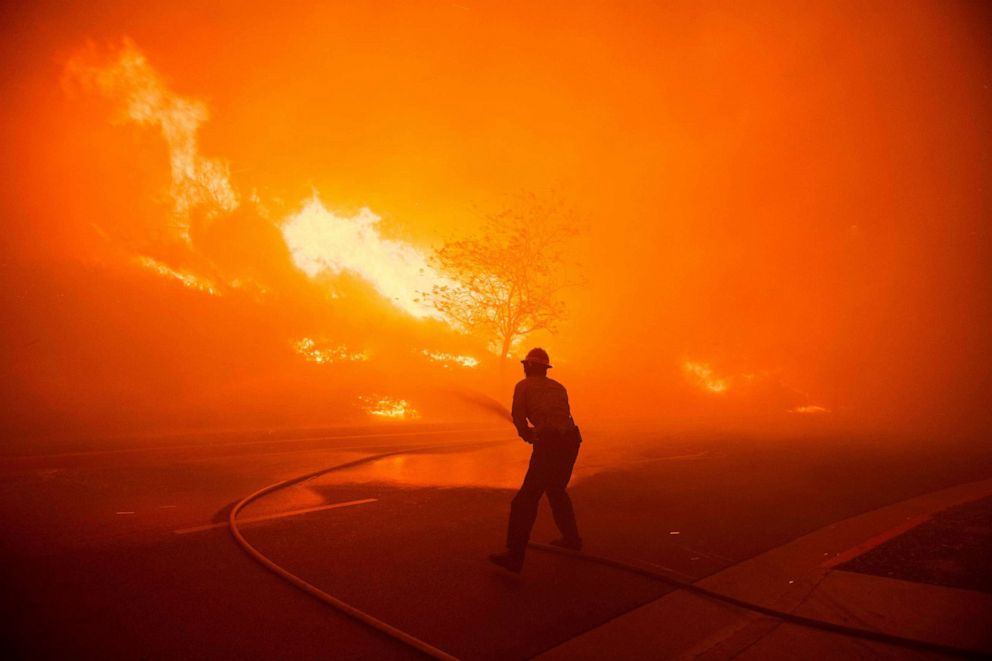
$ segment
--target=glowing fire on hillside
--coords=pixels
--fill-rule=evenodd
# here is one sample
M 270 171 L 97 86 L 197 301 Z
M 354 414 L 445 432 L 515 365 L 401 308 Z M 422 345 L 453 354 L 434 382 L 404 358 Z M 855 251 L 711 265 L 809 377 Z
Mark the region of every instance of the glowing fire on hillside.
M 380 418 L 399 419 L 415 419 L 420 417 L 419 413 L 415 410 L 407 400 L 375 395 L 377 396 L 366 396 L 361 398 L 366 412 L 373 416 Z
M 432 361 L 442 363 L 443 367 L 447 368 L 452 364 L 468 368 L 473 368 L 479 365 L 479 360 L 471 356 L 432 351 L 425 349 L 420 352 Z
M 163 277 L 177 281 L 184 286 L 188 288 L 215 296 L 221 295 L 214 284 L 208 280 L 190 272 L 177 270 L 159 261 L 147 256 L 137 256 L 136 261 L 140 266 L 153 272 Z
M 792 408 L 787 412 L 791 413 L 809 415 L 821 415 L 830 413 L 830 410 L 824 407 L 817 405 L 804 405 Z
M 320 346 L 313 338 L 305 337 L 292 343 L 294 350 L 307 361 L 319 364 L 326 364 L 342 362 L 363 362 L 369 360 L 369 353 L 365 351 L 352 351 L 346 345 Z

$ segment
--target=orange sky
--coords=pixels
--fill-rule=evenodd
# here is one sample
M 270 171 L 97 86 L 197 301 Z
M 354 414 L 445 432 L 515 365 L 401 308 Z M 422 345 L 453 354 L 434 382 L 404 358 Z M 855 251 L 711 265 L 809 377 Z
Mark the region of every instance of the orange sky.
M 279 227 L 317 192 L 326 209 L 351 219 L 363 206 L 380 216 L 381 235 L 421 250 L 479 229 L 480 217 L 523 191 L 560 196 L 586 223 L 573 251 L 588 284 L 567 292 L 570 315 L 557 336 L 534 337 L 550 351 L 581 415 L 763 415 L 805 405 L 820 406 L 856 424 L 913 427 L 940 414 L 962 423 L 987 420 L 990 332 L 989 164 L 992 69 L 987 19 L 978 3 L 831 3 L 783 8 L 781 3 L 483 3 L 461 2 L 336 3 L 339 7 L 230 3 L 208 8 L 174 2 L 33 5 L 3 10 L 0 136 L 6 146 L 3 167 L 4 364 L 8 427 L 21 431 L 169 429 L 208 426 L 322 424 L 360 415 L 355 397 L 373 392 L 410 400 L 430 420 L 458 407 L 438 395 L 417 403 L 418 385 L 467 386 L 507 399 L 487 370 L 442 370 L 423 359 L 421 349 L 485 356 L 484 343 L 395 309 L 360 278 L 309 277 L 293 264 Z M 128 38 L 175 96 L 200 102 L 210 115 L 197 129 L 199 155 L 226 164 L 241 204 L 184 244 L 171 236 L 169 155 L 160 131 L 121 119 L 119 106 L 66 78 L 65 64 L 88 48 L 107 61 Z M 369 361 L 318 367 L 295 354 L 291 343 L 306 335 L 371 353 Z M 137 254 L 214 280 L 251 282 L 214 297 L 134 264 Z M 712 393 L 686 363 L 703 365 L 727 389 Z

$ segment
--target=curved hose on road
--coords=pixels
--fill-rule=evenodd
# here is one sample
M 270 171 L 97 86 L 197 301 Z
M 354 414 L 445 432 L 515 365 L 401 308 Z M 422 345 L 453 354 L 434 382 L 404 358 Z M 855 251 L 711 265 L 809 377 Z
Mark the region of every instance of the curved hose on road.
M 470 443 L 427 446 L 401 449 L 372 455 L 326 468 L 276 483 L 265 487 L 247 496 L 234 505 L 229 515 L 229 529 L 236 542 L 255 560 L 281 578 L 321 601 L 349 616 L 412 648 L 441 661 L 458 661 L 457 658 L 335 597 L 285 569 L 267 557 L 246 540 L 237 523 L 237 517 L 241 510 L 250 503 L 270 493 L 320 476 L 332 472 L 370 463 L 392 456 L 433 450 L 476 445 L 485 445 L 487 443 Z
M 437 445 L 408 448 L 371 455 L 285 480 L 262 488 L 237 502 L 229 514 L 229 528 L 234 539 L 252 558 L 277 575 L 312 596 L 345 614 L 412 648 L 440 661 L 459 661 L 457 658 L 331 595 L 285 569 L 267 557 L 245 539 L 238 526 L 237 517 L 241 510 L 250 503 L 272 492 L 333 472 L 380 460 L 392 456 L 437 450 L 489 445 L 494 442 L 472 442 L 474 443 Z M 988 658 L 987 654 L 978 651 L 829 622 L 774 609 L 710 590 L 701 586 L 674 578 L 656 570 L 601 556 L 531 542 L 530 547 L 540 550 L 611 567 L 666 583 L 674 587 L 742 609 L 751 611 L 793 624 L 856 638 L 924 652 L 933 652 L 961 658 Z

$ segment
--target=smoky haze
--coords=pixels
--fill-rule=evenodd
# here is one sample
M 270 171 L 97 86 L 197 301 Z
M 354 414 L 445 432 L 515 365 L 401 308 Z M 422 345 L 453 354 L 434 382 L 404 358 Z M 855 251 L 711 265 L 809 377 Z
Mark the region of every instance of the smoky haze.
M 441 277 L 428 264 L 434 246 L 480 232 L 485 215 L 519 203 L 521 191 L 566 201 L 580 230 L 568 252 L 581 284 L 562 293 L 569 312 L 556 334 L 536 333 L 515 349 L 544 345 L 569 388 L 577 418 L 702 419 L 717 425 L 754 424 L 766 430 L 794 420 L 842 422 L 853 429 L 974 431 L 988 426 L 990 331 L 990 172 L 992 48 L 978 3 L 889 3 L 782 7 L 775 2 L 717 8 L 628 4 L 527 6 L 526 18 L 504 3 L 373 3 L 273 10 L 259 2 L 224 9 L 151 2 L 76 9 L 40 4 L 4 10 L 3 137 L 4 423 L 14 442 L 41 434 L 104 435 L 196 429 L 322 425 L 409 416 L 434 421 L 501 415 L 488 398 L 506 402 L 518 368 L 512 359 L 503 378 L 488 338 L 468 336 L 432 312 L 417 295 Z

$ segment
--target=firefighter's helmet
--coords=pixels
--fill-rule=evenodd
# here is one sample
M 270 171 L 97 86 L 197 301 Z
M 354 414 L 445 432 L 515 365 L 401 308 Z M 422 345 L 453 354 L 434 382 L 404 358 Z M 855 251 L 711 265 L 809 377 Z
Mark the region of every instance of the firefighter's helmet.
M 548 354 L 544 349 L 537 347 L 530 350 L 521 362 L 522 363 L 529 363 L 549 368 L 552 367 Z

